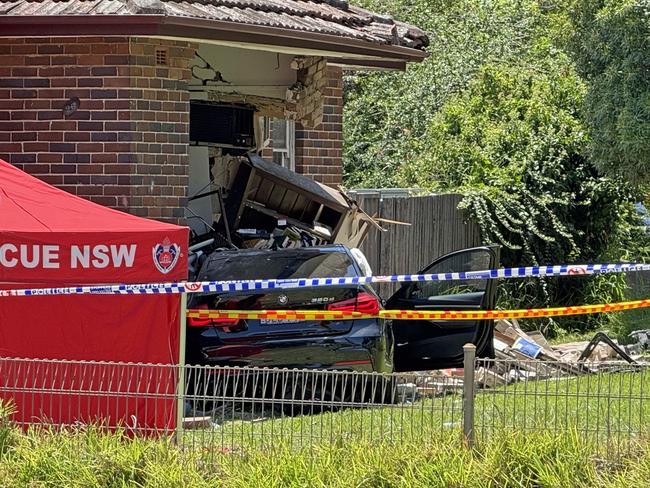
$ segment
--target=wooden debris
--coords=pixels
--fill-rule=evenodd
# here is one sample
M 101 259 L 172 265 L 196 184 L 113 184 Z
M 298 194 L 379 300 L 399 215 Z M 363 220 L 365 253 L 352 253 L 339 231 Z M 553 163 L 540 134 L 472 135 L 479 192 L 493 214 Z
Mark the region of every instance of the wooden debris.
M 187 417 L 183 419 L 183 428 L 187 430 L 205 429 L 209 429 L 212 425 L 212 421 L 211 417 L 208 416 L 204 417 Z
M 493 370 L 489 370 L 484 367 L 481 367 L 476 370 L 475 375 L 476 382 L 484 387 L 495 387 L 504 385 L 508 382 L 506 378 Z

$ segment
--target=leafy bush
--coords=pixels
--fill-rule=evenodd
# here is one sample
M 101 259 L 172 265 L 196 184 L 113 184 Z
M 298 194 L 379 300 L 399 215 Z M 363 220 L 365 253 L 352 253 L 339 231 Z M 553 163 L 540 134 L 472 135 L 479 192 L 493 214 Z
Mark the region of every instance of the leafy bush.
M 591 139 L 591 157 L 603 170 L 611 174 L 622 175 L 633 181 L 650 183 L 649 171 L 650 167 L 650 107 L 650 3 L 644 0 L 576 0 L 572 13 L 575 28 L 570 43 L 579 67 L 590 85 L 585 102 L 585 118 Z
M 482 68 L 466 90 L 460 95 L 452 98 L 434 115 L 426 132 L 420 140 L 419 157 L 401 167 L 398 176 L 405 186 L 418 186 L 437 191 L 459 191 L 466 195 L 461 205 L 478 221 L 485 241 L 504 245 L 503 262 L 506 266 L 571 262 L 595 262 L 605 256 L 623 211 L 632 199 L 623 185 L 598 175 L 594 166 L 581 155 L 587 139 L 578 115 L 584 89 L 580 80 L 567 64 L 545 72 L 517 67 L 487 65 Z M 587 279 L 571 280 L 550 279 L 526 282 L 524 286 L 510 282 L 505 286 L 517 291 L 509 295 L 508 306 L 534 306 L 574 304 L 583 301 L 578 284 L 590 285 Z
M 601 174 L 589 156 L 590 142 L 583 112 L 586 95 L 593 89 L 577 71 L 567 46 L 574 38 L 571 0 L 550 6 L 530 0 L 435 2 L 420 0 L 366 1 L 370 6 L 425 27 L 431 38 L 430 57 L 419 65 L 409 67 L 405 73 L 379 73 L 350 76 L 346 83 L 345 137 L 346 184 L 353 186 L 418 186 L 438 192 L 455 191 L 466 195 L 461 205 L 480 225 L 484 242 L 504 245 L 503 264 L 511 266 L 642 258 L 649 237 L 638 232 L 630 239 L 637 222 L 631 205 L 638 197 L 626 180 Z M 590 278 L 528 280 L 524 282 L 509 281 L 502 286 L 501 304 L 510 307 L 591 303 L 624 298 L 627 283 L 618 276 Z M 600 326 L 603 317 L 565 319 L 560 325 L 566 330 L 584 330 Z M 552 333 L 558 324 L 550 322 Z
M 344 152 L 346 185 L 361 187 L 389 187 L 397 184 L 396 174 L 401 165 L 418 156 L 421 149 L 416 143 L 427 130 L 432 115 L 443 106 L 449 97 L 462 91 L 486 62 L 520 58 L 528 48 L 529 40 L 536 30 L 537 16 L 533 14 L 537 7 L 534 1 L 508 2 L 497 0 L 403 0 L 366 0 L 359 3 L 376 11 L 390 13 L 400 20 L 413 22 L 425 30 L 430 38 L 429 56 L 424 62 L 409 65 L 405 73 L 359 73 L 346 76 L 344 118 Z

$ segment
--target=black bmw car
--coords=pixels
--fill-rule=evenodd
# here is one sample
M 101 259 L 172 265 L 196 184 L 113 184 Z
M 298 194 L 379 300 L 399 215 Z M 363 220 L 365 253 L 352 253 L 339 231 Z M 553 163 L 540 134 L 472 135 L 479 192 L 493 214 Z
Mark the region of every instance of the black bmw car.
M 338 369 L 365 371 L 392 371 L 392 338 L 389 324 L 379 319 L 332 321 L 201 319 L 190 319 L 188 321 L 186 359 L 189 364 L 210 364 L 214 365 Z M 275 250 L 243 250 L 214 252 L 203 262 L 198 276 L 198 280 L 233 280 L 347 277 L 362 275 L 359 265 L 347 247 L 334 246 Z M 342 287 L 258 290 L 224 293 L 209 293 L 192 295 L 188 304 L 189 309 L 216 309 L 249 310 L 282 309 L 358 311 L 374 313 L 380 309 L 380 299 L 369 285 L 351 285 Z
M 424 370 L 461 366 L 462 362 L 462 345 L 469 342 L 476 344 L 478 357 L 492 357 L 492 321 L 407 321 L 375 319 L 324 321 L 209 319 L 189 318 L 187 330 L 186 360 L 188 364 L 329 369 L 384 372 Z M 213 252 L 202 263 L 196 278 L 200 280 L 234 280 L 316 278 L 362 276 L 362 267 L 350 250 L 340 245 L 274 250 L 251 249 Z M 335 287 L 255 290 L 221 293 L 205 293 L 190 295 L 188 309 L 216 309 L 247 310 L 280 309 L 344 310 L 374 313 L 384 305 L 370 285 L 349 285 Z M 494 280 L 456 280 L 405 284 L 386 303 L 386 308 L 411 310 L 476 310 L 492 308 L 494 304 Z M 498 264 L 498 247 L 480 247 L 455 252 L 439 258 L 420 273 L 449 273 L 490 269 Z

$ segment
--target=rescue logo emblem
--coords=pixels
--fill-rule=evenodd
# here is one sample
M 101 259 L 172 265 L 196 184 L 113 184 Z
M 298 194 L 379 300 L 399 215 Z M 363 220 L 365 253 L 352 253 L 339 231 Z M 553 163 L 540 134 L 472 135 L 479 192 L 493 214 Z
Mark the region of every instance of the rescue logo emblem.
M 156 267 L 162 274 L 167 274 L 174 268 L 180 257 L 180 246 L 170 241 L 169 238 L 165 238 L 162 243 L 153 247 L 153 260 Z

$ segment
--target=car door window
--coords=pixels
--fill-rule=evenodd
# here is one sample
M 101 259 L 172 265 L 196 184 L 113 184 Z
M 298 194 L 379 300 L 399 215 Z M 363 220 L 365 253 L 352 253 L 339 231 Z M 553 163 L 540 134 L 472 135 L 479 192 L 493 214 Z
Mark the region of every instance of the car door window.
M 488 280 L 482 279 L 469 279 L 463 280 L 433 281 L 413 284 L 409 291 L 410 298 L 423 298 L 476 293 L 484 293 L 488 284 Z M 430 274 L 449 273 L 475 271 L 479 271 L 489 269 L 491 260 L 491 256 L 489 252 L 483 249 L 476 249 L 455 254 L 439 262 L 432 265 L 423 271 L 423 273 Z
M 393 334 L 395 341 L 394 366 L 396 371 L 416 371 L 443 368 L 460 367 L 463 363 L 463 345 L 467 343 L 475 343 L 477 357 L 494 357 L 493 342 L 493 320 L 447 320 L 443 319 L 401 320 L 397 319 L 392 322 Z M 490 279 L 468 279 L 407 283 L 387 303 L 387 309 L 432 311 L 441 310 L 475 310 L 490 309 L 494 306 L 495 292 L 495 281 Z M 494 246 L 469 249 L 454 252 L 440 258 L 419 273 L 428 274 L 470 272 L 489 270 L 498 266 L 499 248 Z

